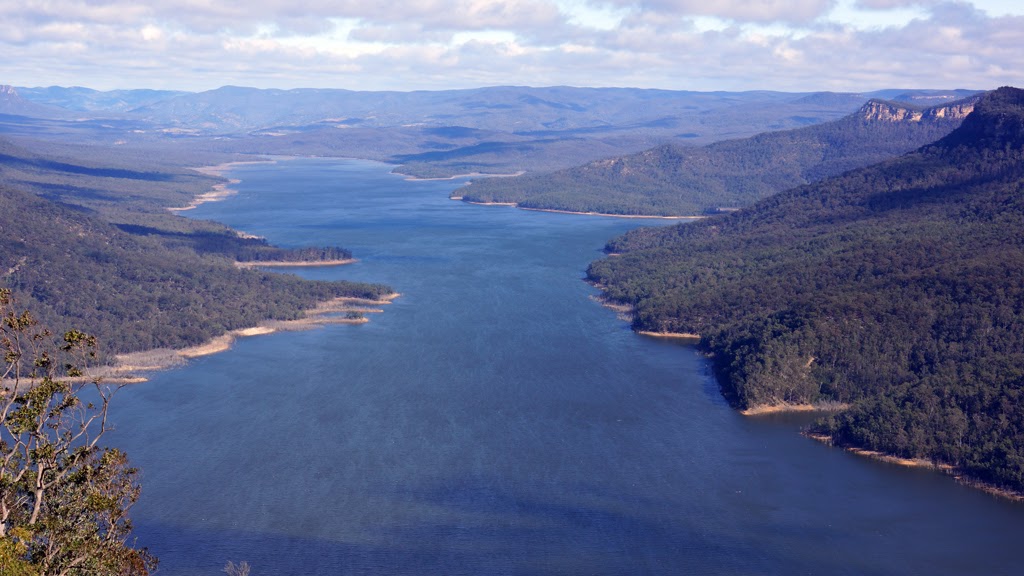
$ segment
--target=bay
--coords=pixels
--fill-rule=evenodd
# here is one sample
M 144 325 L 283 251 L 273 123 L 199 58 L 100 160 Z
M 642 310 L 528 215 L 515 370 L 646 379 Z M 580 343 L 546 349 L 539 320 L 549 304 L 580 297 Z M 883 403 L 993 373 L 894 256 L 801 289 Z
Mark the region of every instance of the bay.
M 133 510 L 138 540 L 161 558 L 160 575 L 220 574 L 226 561 L 249 561 L 253 576 L 280 574 L 1016 574 L 1024 564 L 1018 537 L 1024 527 L 1024 507 L 961 486 L 943 475 L 866 460 L 803 438 L 797 433 L 803 417 L 744 418 L 726 406 L 702 356 L 680 343 L 637 336 L 614 313 L 592 301 L 598 291 L 581 281 L 587 264 L 600 256 L 605 240 L 632 228 L 657 222 L 544 213 L 471 205 L 446 199 L 460 181 L 410 181 L 389 173 L 390 166 L 357 160 L 298 159 L 235 168 L 237 196 L 194 209 L 190 216 L 214 219 L 283 246 L 340 245 L 354 250 L 357 265 L 299 270 L 305 277 L 385 282 L 403 294 L 370 322 L 241 339 L 231 351 L 191 361 L 185 368 L 153 374 L 150 382 L 123 390 L 114 404 L 112 444 L 124 448 L 143 472 L 143 497 Z

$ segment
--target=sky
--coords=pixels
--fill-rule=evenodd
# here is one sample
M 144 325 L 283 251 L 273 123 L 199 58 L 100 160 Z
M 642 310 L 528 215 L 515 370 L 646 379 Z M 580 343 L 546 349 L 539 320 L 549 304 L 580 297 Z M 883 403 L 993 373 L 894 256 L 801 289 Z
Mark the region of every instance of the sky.
M 84 86 L 98 89 L 149 88 L 200 91 L 227 85 L 290 89 L 302 87 L 365 90 L 429 90 L 504 85 L 547 86 L 611 86 L 695 90 L 865 91 L 886 88 L 993 88 L 1004 85 L 1024 86 L 1024 0 L 391 0 L 156 0 L 0 0 L 0 83 L 21 86 Z

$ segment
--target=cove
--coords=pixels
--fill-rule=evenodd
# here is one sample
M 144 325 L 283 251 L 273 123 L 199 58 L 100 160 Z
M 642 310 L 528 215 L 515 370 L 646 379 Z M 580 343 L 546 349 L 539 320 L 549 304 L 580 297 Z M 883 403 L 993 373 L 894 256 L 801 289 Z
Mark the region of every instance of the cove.
M 354 250 L 358 264 L 287 271 L 314 278 L 386 282 L 404 295 L 367 323 L 240 339 L 232 350 L 153 375 L 150 382 L 123 390 L 113 405 L 111 445 L 123 447 L 142 470 L 143 496 L 132 513 L 139 542 L 161 558 L 160 575 L 218 574 L 227 560 L 250 562 L 253 576 L 296 574 L 915 574 L 1019 574 L 1024 555 L 1018 544 L 1024 525 L 1024 507 L 961 486 L 943 475 L 866 460 L 798 436 L 800 416 L 745 418 L 726 406 L 703 358 L 684 344 L 634 335 L 623 321 L 591 299 L 598 293 L 581 278 L 608 238 L 648 222 L 474 206 L 446 199 L 459 182 L 405 180 L 386 165 L 354 160 L 303 159 L 236 167 L 237 196 L 197 207 L 188 216 L 213 219 L 284 246 L 336 244 Z

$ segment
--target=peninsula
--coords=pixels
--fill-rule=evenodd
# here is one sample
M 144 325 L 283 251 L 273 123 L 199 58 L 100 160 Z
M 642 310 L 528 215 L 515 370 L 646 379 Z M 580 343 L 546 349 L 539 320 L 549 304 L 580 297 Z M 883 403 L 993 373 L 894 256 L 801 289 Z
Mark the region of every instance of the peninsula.
M 1004 494 L 1024 491 L 1024 428 L 1017 396 L 1019 383 L 1017 351 L 1024 349 L 1024 330 L 1015 319 L 1024 302 L 1024 287 L 1011 279 L 1024 277 L 1024 251 L 1013 241 L 1024 227 L 1024 199 L 1019 193 L 1024 177 L 1024 90 L 1005 87 L 985 95 L 959 128 L 932 144 L 901 157 L 772 196 L 747 209 L 699 222 L 663 228 L 640 228 L 608 243 L 607 250 L 620 255 L 592 263 L 587 276 L 611 301 L 631 307 L 636 331 L 701 334 L 700 347 L 710 354 L 724 396 L 739 409 L 749 411 L 826 404 L 846 407 L 819 421 L 812 433 L 837 445 L 914 461 L 922 460 Z

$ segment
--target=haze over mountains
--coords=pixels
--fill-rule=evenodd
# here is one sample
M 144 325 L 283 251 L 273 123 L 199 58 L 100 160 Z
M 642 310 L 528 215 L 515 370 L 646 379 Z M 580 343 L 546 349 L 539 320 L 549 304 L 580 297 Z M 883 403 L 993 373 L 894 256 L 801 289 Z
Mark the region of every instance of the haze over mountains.
M 914 150 L 951 132 L 972 110 L 979 96 L 972 96 L 965 99 L 923 107 L 902 102 L 871 99 L 856 112 L 839 120 L 791 130 L 768 132 L 744 139 L 720 141 L 704 147 L 665 145 L 636 154 L 597 161 L 552 173 L 500 179 L 479 179 L 452 194 L 467 201 L 513 203 L 525 208 L 620 214 L 697 215 L 745 206 L 774 193 L 862 167 Z
M 188 94 L 188 92 L 178 91 L 140 89 L 100 91 L 82 87 L 66 87 L 52 86 L 43 88 L 17 88 L 17 92 L 22 98 L 34 102 L 73 111 L 86 112 L 128 112 L 147 105 L 163 101 L 173 97 Z
M 850 114 L 874 96 L 917 101 L 953 100 L 968 95 L 970 91 L 887 90 L 870 94 L 750 92 L 696 92 L 613 88 L 503 87 L 431 92 L 362 92 L 343 90 L 264 90 L 229 87 L 198 93 L 127 90 L 99 92 L 81 88 L 8 88 L 0 97 L 1 133 L 31 138 L 67 138 L 99 144 L 156 148 L 187 142 L 192 149 L 226 153 L 352 156 L 401 164 L 401 173 L 433 177 L 475 172 L 551 171 L 593 160 L 641 151 L 663 143 L 699 144 L 824 122 Z

